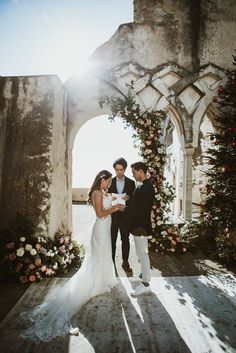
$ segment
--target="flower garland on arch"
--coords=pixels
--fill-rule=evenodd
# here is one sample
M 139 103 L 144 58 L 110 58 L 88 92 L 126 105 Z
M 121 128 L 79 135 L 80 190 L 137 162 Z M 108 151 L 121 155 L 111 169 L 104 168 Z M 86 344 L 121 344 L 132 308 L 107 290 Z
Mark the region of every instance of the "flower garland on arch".
M 186 252 L 187 248 L 190 243 L 190 239 L 186 235 L 181 236 L 180 230 L 178 226 L 173 224 L 169 221 L 168 214 L 170 210 L 170 204 L 174 199 L 175 195 L 173 187 L 167 183 L 164 183 L 164 170 L 166 159 L 166 148 L 165 144 L 161 142 L 163 139 L 162 127 L 167 115 L 164 111 L 158 111 L 150 108 L 142 112 L 140 105 L 135 101 L 135 94 L 132 82 L 131 85 L 126 85 L 129 87 L 127 96 L 119 97 L 110 96 L 101 97 L 99 101 L 101 109 L 105 103 L 110 106 L 111 111 L 111 115 L 108 120 L 114 121 L 117 116 L 121 118 L 126 128 L 130 126 L 134 129 L 133 140 L 134 138 L 134 146 L 139 148 L 141 157 L 148 167 L 148 176 L 154 186 L 155 192 L 155 198 L 151 215 L 152 232 L 151 245 L 157 252 Z

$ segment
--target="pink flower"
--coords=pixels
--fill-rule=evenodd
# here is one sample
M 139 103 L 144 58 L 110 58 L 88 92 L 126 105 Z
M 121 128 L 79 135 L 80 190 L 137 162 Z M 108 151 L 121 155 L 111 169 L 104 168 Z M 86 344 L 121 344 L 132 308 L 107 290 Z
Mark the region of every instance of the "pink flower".
M 29 275 L 29 279 L 32 283 L 33 282 L 36 280 L 36 276 L 35 275 L 31 275 L 30 277 Z
M 28 280 L 26 276 L 20 276 L 19 280 L 23 283 L 26 283 Z
M 8 249 L 10 249 L 14 248 L 14 242 L 9 242 L 11 243 L 8 243 L 4 246 Z
M 15 260 L 16 256 L 15 253 L 11 253 L 9 256 L 9 258 L 11 261 Z
M 47 268 L 46 271 L 47 276 L 48 275 L 52 275 L 53 274 L 53 270 L 51 268 Z
M 65 244 L 68 244 L 70 241 L 70 236 L 66 236 L 65 239 Z
M 23 264 L 22 263 L 18 263 L 16 267 L 16 270 L 19 271 L 20 271 L 23 266 Z
M 61 237 L 59 240 L 59 243 L 62 244 L 64 243 L 64 238 Z
M 29 269 L 32 270 L 36 267 L 35 266 L 32 262 L 29 266 Z
M 41 260 L 39 257 L 37 260 L 36 258 L 34 262 L 36 266 L 40 266 L 41 264 Z
M 40 243 L 39 245 L 38 242 L 35 247 L 36 247 L 37 250 L 41 250 L 42 247 Z
M 183 252 L 186 252 L 188 250 L 185 248 L 183 248 Z
M 61 253 L 65 253 L 65 246 L 64 245 L 60 247 L 59 248 L 59 249 Z
M 180 237 L 176 237 L 176 242 L 180 242 Z
M 44 265 L 41 267 L 41 271 L 44 272 L 45 272 L 47 268 L 46 265 Z

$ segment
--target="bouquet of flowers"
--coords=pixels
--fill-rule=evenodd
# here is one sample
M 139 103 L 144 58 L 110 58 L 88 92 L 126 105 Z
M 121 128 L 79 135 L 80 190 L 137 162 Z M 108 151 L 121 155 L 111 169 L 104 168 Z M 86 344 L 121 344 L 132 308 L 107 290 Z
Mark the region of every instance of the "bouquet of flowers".
M 62 231 L 58 231 L 53 238 L 48 238 L 44 236 L 32 237 L 21 236 L 18 240 L 7 242 L 3 247 L 2 265 L 5 266 L 6 270 L 17 277 L 22 283 L 38 281 L 45 277 L 53 276 L 59 273 L 66 273 L 70 267 L 74 266 L 78 268 L 80 267 L 84 254 L 84 250 L 83 246 L 77 244 L 75 240 L 72 240 L 70 231 L 63 233 Z

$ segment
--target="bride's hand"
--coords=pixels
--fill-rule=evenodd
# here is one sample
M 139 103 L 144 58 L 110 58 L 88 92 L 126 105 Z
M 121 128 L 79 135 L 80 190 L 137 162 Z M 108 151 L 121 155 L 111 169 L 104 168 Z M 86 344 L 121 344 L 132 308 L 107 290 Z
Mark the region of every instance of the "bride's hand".
M 118 204 L 119 208 L 119 211 L 124 212 L 125 210 L 125 205 L 121 204 Z
M 117 205 L 114 205 L 111 207 L 112 213 L 118 211 L 119 209 L 119 204 L 115 204 Z

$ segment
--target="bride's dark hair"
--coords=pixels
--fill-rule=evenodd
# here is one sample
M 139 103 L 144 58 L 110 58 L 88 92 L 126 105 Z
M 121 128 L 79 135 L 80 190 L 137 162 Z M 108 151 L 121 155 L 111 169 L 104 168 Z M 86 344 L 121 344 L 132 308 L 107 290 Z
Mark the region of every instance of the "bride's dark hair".
M 99 172 L 95 178 L 95 179 L 92 185 L 88 194 L 88 204 L 92 205 L 92 195 L 95 190 L 100 190 L 100 186 L 101 186 L 102 179 L 106 179 L 105 180 L 109 179 L 112 175 L 109 171 L 105 170 L 103 170 Z

